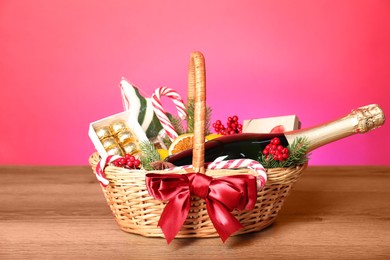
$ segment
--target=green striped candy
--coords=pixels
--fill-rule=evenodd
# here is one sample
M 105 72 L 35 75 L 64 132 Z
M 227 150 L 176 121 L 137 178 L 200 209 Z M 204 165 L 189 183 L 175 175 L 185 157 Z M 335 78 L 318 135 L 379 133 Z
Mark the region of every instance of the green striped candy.
M 132 85 L 126 80 L 122 79 L 120 83 L 121 90 L 122 94 L 123 103 L 126 110 L 130 111 L 130 118 L 138 118 L 138 121 L 142 128 L 145 132 L 148 138 L 156 137 L 163 128 L 159 120 L 155 114 L 153 110 L 152 104 L 150 98 L 146 98 L 141 95 L 136 87 Z

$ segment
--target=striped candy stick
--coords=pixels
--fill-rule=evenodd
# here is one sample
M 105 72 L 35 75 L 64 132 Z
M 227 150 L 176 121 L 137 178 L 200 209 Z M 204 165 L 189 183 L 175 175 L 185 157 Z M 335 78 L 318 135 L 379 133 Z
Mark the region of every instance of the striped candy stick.
M 163 127 L 171 141 L 178 137 L 178 135 L 175 130 L 172 124 L 167 116 L 165 111 L 162 106 L 161 101 L 161 97 L 164 96 L 168 97 L 172 100 L 176 107 L 178 114 L 181 119 L 185 119 L 187 115 L 185 105 L 182 99 L 178 93 L 172 89 L 167 87 L 160 87 L 152 94 L 151 99 L 154 111 L 161 123 Z
M 248 159 L 241 159 L 227 160 L 223 161 L 224 156 L 219 158 L 221 159 L 217 158 L 214 162 L 205 165 L 207 169 L 211 170 L 216 169 L 230 169 L 245 168 L 249 168 L 255 170 L 257 173 L 257 187 L 258 191 L 262 189 L 265 185 L 267 181 L 267 174 L 265 168 L 258 162 L 254 160 Z M 166 170 L 188 169 L 192 168 L 192 165 L 184 165 L 186 166 L 181 166 L 168 169 Z
M 109 181 L 105 178 L 104 169 L 108 164 L 116 160 L 117 159 L 121 158 L 120 156 L 116 155 L 108 155 L 110 156 L 103 157 L 96 166 L 96 178 L 98 179 L 102 186 L 106 187 L 109 183 Z
M 250 159 L 243 159 L 225 160 L 227 161 L 219 160 L 218 159 L 213 162 L 207 165 L 207 169 L 224 169 L 245 168 L 249 168 L 255 170 L 257 173 L 257 189 L 260 190 L 264 187 L 267 181 L 267 174 L 265 168 L 258 162 L 254 160 Z

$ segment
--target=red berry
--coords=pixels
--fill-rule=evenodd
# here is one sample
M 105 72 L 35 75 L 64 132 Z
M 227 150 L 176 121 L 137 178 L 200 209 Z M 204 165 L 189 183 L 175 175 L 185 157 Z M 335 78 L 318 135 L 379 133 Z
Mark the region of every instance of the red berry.
M 227 120 L 226 127 L 224 126 L 220 120 L 216 120 L 216 122 L 211 126 L 214 128 L 215 132 L 219 134 L 226 135 L 237 134 L 242 132 L 242 125 L 238 123 L 238 116 L 234 115 L 235 116 L 228 117 Z
M 132 155 L 128 154 L 127 153 L 124 157 L 117 159 L 112 162 L 114 166 L 119 167 L 123 167 L 129 169 L 133 169 L 140 168 L 141 162 L 136 158 Z
M 287 159 L 288 157 L 289 159 L 289 150 L 287 147 L 283 147 L 279 138 L 275 137 L 272 139 L 271 139 L 270 143 L 266 145 L 267 146 L 263 149 L 262 153 L 268 161 L 271 155 L 274 161 L 282 161 Z
M 280 139 L 276 137 L 274 138 L 273 138 L 271 142 L 273 143 L 271 144 L 278 145 L 280 144 Z
M 141 166 L 140 165 L 140 161 L 139 160 L 135 160 L 134 162 L 134 166 L 137 167 Z

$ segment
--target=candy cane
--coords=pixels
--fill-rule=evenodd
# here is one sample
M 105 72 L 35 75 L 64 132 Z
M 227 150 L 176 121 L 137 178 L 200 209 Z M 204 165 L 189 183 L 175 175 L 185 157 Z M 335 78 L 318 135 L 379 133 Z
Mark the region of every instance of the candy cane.
M 267 174 L 265 168 L 258 162 L 254 160 L 248 159 L 241 159 L 227 160 L 223 161 L 223 157 L 219 158 L 218 158 L 214 161 L 206 165 L 207 169 L 211 170 L 216 169 L 226 169 L 245 168 L 249 168 L 255 170 L 258 175 L 256 176 L 257 178 L 257 189 L 260 190 L 264 187 L 267 181 Z M 192 168 L 192 165 L 186 165 L 184 166 L 180 166 L 168 169 L 167 170 L 189 169 Z
M 167 96 L 172 100 L 176 107 L 178 114 L 181 119 L 185 119 L 187 115 L 185 105 L 182 99 L 178 93 L 172 89 L 167 87 L 160 87 L 152 94 L 151 99 L 154 111 L 171 141 L 178 137 L 178 135 L 175 130 L 172 124 L 168 118 L 164 109 L 163 108 L 160 100 L 162 96 Z
M 116 160 L 117 159 L 121 158 L 120 156 L 116 155 L 108 155 L 110 156 L 103 157 L 99 162 L 96 167 L 96 176 L 102 186 L 106 187 L 109 183 L 109 181 L 105 178 L 104 169 L 108 164 Z
M 248 168 L 252 169 L 256 171 L 258 175 L 257 178 L 257 189 L 260 190 L 265 186 L 267 179 L 267 175 L 266 171 L 262 165 L 258 162 L 254 160 L 248 159 L 234 159 L 236 160 L 231 160 L 221 161 L 217 160 L 211 163 L 207 166 L 207 169 L 225 169 L 244 168 Z

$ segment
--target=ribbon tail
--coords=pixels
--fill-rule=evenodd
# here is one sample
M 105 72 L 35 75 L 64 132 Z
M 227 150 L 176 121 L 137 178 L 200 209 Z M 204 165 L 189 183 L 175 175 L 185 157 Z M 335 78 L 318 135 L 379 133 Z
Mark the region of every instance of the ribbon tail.
M 243 227 L 241 223 L 233 216 L 223 204 L 218 201 L 214 200 L 207 199 L 206 204 L 207 209 L 209 217 L 213 224 L 222 241 L 224 242 L 234 233 Z
M 168 244 L 174 239 L 176 235 L 180 230 L 186 219 L 190 208 L 190 198 L 189 194 L 184 196 L 179 196 L 172 199 L 168 202 L 163 211 L 160 217 L 158 224 L 164 234 L 165 237 Z

